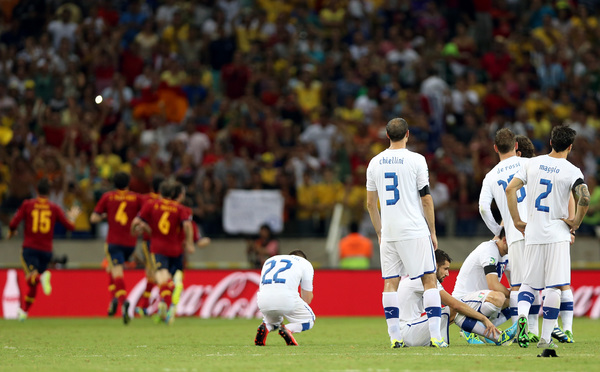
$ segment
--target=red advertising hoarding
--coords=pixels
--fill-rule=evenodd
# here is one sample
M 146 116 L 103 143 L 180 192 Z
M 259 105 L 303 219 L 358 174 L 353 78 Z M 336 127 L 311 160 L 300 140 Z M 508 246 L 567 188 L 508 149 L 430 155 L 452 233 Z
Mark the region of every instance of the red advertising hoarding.
M 185 289 L 177 309 L 178 316 L 221 317 L 229 318 L 238 317 L 257 317 L 256 295 L 260 278 L 259 271 L 243 270 L 186 270 L 184 278 Z M 314 282 L 314 299 L 311 306 L 317 316 L 378 316 L 382 314 L 381 299 L 383 281 L 378 270 L 358 271 L 336 270 L 316 270 Z M 71 317 L 105 316 L 109 301 L 107 272 L 99 270 L 52 270 L 53 293 L 49 296 L 45 296 L 40 289 L 36 300 L 29 313 L 30 317 L 62 316 Z M 575 316 L 600 317 L 600 271 L 573 271 L 572 279 L 575 301 Z M 0 270 L 0 288 L 3 292 L 1 313 L 4 318 L 15 318 L 21 296 L 25 293 L 26 287 L 22 270 Z M 145 279 L 143 270 L 135 270 L 124 273 L 129 302 L 136 304 L 145 287 Z M 450 293 L 454 285 L 457 271 L 452 271 L 443 284 Z M 158 289 L 154 288 L 151 311 L 157 307 Z

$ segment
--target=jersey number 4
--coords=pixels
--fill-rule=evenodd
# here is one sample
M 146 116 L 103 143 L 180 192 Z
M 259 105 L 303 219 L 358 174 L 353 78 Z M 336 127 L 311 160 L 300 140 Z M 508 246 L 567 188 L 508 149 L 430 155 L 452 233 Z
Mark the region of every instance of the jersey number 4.
M 119 204 L 119 205 L 118 209 L 115 215 L 115 221 L 122 225 L 123 226 L 127 225 L 128 219 L 128 217 L 125 211 L 126 205 L 128 204 L 124 201 Z
M 261 282 L 263 285 L 275 283 L 280 283 L 282 284 L 286 282 L 286 280 L 278 277 L 278 275 L 292 267 L 292 262 L 286 259 L 283 259 L 279 261 L 274 260 L 269 262 L 270 266 L 265 272 L 262 278 Z M 267 279 L 268 275 L 279 262 L 286 263 L 286 265 L 278 270 L 272 277 L 271 279 Z
M 519 193 L 517 197 L 517 202 L 519 203 L 523 201 L 526 195 L 526 192 L 524 187 L 522 187 L 519 189 Z M 508 183 L 510 183 L 514 176 L 515 175 L 511 175 L 506 182 L 502 180 L 498 180 L 498 185 L 502 186 L 504 191 L 505 191 L 508 185 Z

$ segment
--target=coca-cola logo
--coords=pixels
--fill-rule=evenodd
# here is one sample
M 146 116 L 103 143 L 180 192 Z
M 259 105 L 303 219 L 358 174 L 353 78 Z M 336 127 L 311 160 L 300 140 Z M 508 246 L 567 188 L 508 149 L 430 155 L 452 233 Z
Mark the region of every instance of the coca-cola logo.
M 182 292 L 177 309 L 177 316 L 193 316 L 197 314 L 203 318 L 219 317 L 231 319 L 236 317 L 251 318 L 261 317 L 261 313 L 258 309 L 256 298 L 260 280 L 260 275 L 255 272 L 234 272 L 225 277 L 215 285 L 199 284 L 188 285 Z M 128 295 L 129 303 L 136 304 L 141 297 L 146 287 L 146 278 L 138 282 Z M 151 294 L 148 314 L 156 313 L 160 300 L 159 291 L 156 286 Z M 133 316 L 134 305 L 129 310 Z

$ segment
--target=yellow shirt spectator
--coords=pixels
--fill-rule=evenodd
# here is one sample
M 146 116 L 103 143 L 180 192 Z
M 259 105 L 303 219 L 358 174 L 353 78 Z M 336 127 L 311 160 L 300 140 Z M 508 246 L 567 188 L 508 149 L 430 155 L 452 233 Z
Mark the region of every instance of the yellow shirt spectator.
M 297 188 L 297 201 L 298 205 L 297 214 L 297 218 L 300 220 L 307 220 L 311 219 L 317 202 L 316 192 L 315 185 L 305 183 Z
M 258 0 L 259 5 L 267 14 L 267 20 L 270 22 L 275 22 L 278 16 L 283 13 L 288 14 L 292 11 L 294 5 L 287 1 L 275 0 Z
M 295 89 L 298 98 L 298 102 L 300 106 L 305 112 L 309 112 L 319 106 L 321 102 L 321 93 L 322 85 L 320 81 L 314 80 L 306 85 L 303 81 L 299 82 Z
M 176 53 L 179 48 L 179 41 L 184 40 L 188 40 L 189 30 L 189 24 L 184 24 L 177 29 L 172 25 L 167 26 L 163 32 L 163 38 L 169 42 L 170 47 L 171 51 Z
M 532 36 L 540 40 L 544 45 L 547 49 L 551 49 L 561 41 L 563 35 L 555 28 L 550 29 L 546 29 L 543 27 L 538 27 L 532 31 Z
M 118 155 L 114 154 L 100 154 L 95 157 L 94 163 L 99 171 L 99 175 L 103 178 L 110 179 L 120 168 L 122 163 L 121 159 Z

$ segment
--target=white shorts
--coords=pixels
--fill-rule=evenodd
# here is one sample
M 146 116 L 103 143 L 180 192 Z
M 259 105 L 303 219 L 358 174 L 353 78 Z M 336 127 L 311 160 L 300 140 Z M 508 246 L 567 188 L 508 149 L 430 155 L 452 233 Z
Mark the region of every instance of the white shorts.
M 416 346 L 429 346 L 431 337 L 430 334 L 427 315 L 424 315 L 410 322 L 400 322 L 400 330 L 403 340 L 406 345 L 411 347 Z M 445 306 L 442 310 L 440 326 L 442 338 L 449 344 L 449 324 L 450 308 Z
M 409 275 L 410 279 L 415 279 L 427 274 L 436 272 L 436 265 L 433 244 L 429 235 L 424 237 L 402 241 L 382 241 L 380 248 L 382 278 L 386 279 Z
M 570 248 L 570 242 L 566 241 L 546 244 L 536 244 L 526 245 L 523 251 L 523 263 L 524 273 L 522 283 L 528 285 L 537 290 L 542 290 L 548 287 L 554 287 L 570 285 L 571 271 Z
M 525 247 L 525 241 L 522 239 L 512 243 L 509 247 L 508 253 L 509 257 L 510 275 L 510 284 L 512 287 L 521 286 L 524 272 L 523 271 L 523 251 Z
M 316 321 L 314 313 L 308 304 L 298 296 L 294 299 L 290 299 L 284 302 L 277 299 L 274 301 L 273 296 L 266 296 L 258 296 L 257 303 L 263 315 L 263 319 L 266 324 L 280 325 L 283 322 L 284 318 L 290 323 L 301 323 L 303 324 Z
M 481 306 L 485 301 L 487 297 L 492 291 L 490 290 L 482 290 L 478 291 L 469 293 L 462 297 L 458 299 L 476 311 L 480 312 Z M 466 317 L 464 314 L 457 313 L 455 319 L 455 323 Z

